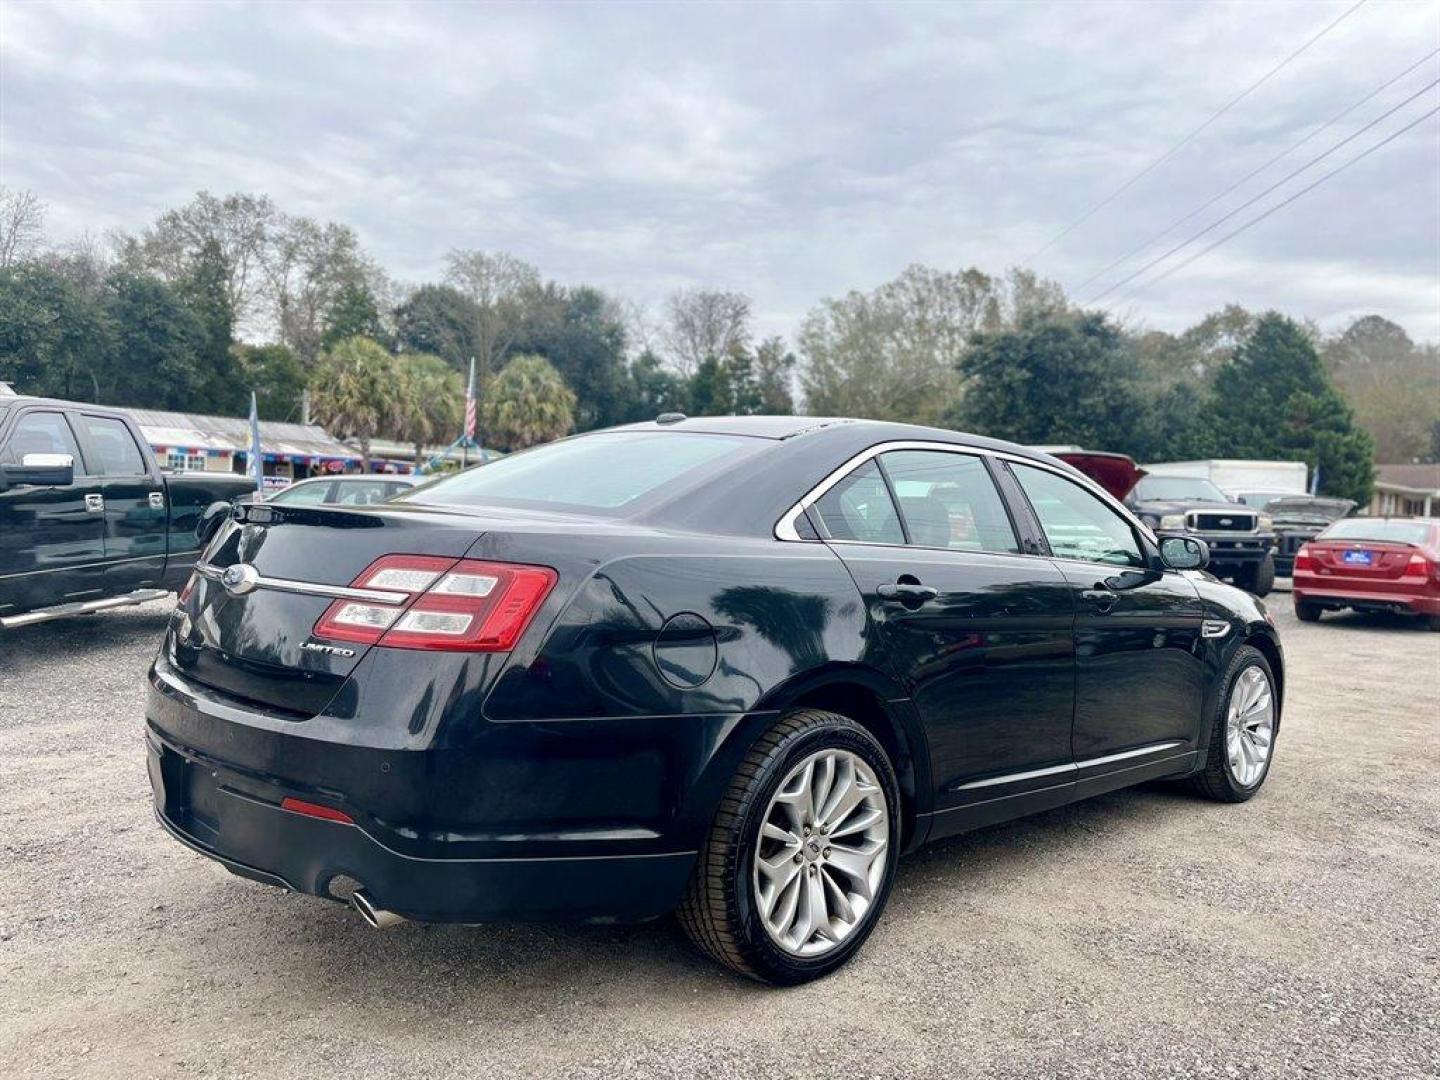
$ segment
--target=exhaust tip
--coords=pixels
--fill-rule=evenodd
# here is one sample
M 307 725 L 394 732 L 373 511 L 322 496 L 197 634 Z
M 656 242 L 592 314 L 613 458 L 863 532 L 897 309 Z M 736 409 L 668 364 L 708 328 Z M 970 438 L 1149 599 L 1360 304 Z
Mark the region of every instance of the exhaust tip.
M 392 912 L 376 907 L 365 889 L 356 889 L 351 895 L 350 904 L 366 924 L 374 929 L 386 929 L 407 921 L 404 917 Z

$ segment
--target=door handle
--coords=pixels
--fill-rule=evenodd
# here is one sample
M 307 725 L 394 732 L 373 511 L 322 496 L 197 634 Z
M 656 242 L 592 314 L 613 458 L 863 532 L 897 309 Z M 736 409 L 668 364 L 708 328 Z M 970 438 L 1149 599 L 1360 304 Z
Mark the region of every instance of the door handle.
M 1117 594 L 1109 589 L 1096 588 L 1084 590 L 1081 594 L 1084 599 L 1091 602 L 1103 613 L 1112 608 L 1118 599 Z
M 876 590 L 879 597 L 887 601 L 897 602 L 909 608 L 917 608 L 939 595 L 939 590 L 933 587 L 925 586 L 914 580 L 902 579 L 893 584 L 882 584 Z
M 84 499 L 86 512 L 95 513 L 103 512 L 104 508 L 104 499 L 102 494 L 87 494 Z
M 148 496 L 148 504 L 152 509 L 163 510 L 165 506 L 164 496 L 163 492 L 151 492 Z

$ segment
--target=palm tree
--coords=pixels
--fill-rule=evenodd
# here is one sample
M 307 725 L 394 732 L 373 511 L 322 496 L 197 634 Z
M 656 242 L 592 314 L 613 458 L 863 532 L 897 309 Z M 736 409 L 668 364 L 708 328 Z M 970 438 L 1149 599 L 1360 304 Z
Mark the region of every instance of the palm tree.
M 550 363 L 541 356 L 523 355 L 512 358 L 501 373 L 490 382 L 482 408 L 486 431 L 508 450 L 518 450 L 561 437 L 570 431 L 574 423 L 575 395 Z
M 312 411 L 317 420 L 339 438 L 354 437 L 358 442 L 365 470 L 369 472 L 371 439 L 394 426 L 399 415 L 396 371 L 392 357 L 382 346 L 364 336 L 343 339 L 318 359 L 311 381 Z
M 443 359 L 429 354 L 403 354 L 396 358 L 395 365 L 398 375 L 398 413 L 395 431 L 397 439 L 413 444 L 415 451 L 415 465 L 423 464 L 424 445 L 452 440 L 460 429 L 463 417 L 463 389 L 460 376 Z

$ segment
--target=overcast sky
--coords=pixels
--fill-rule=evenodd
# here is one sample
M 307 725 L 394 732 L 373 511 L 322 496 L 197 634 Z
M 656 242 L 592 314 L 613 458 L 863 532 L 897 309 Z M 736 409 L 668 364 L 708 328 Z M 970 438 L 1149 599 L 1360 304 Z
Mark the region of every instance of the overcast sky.
M 790 333 L 818 298 L 881 284 L 910 263 L 995 270 L 1022 261 L 1354 3 L 843 4 L 550 4 L 546 5 L 2 3 L 0 18 L 0 181 L 43 197 L 52 239 L 143 225 L 199 190 L 268 192 L 285 211 L 348 222 L 391 275 L 410 283 L 436 278 L 450 247 L 509 250 L 564 283 L 586 282 L 651 304 L 682 284 L 741 290 L 753 296 L 764 332 Z M 1400 322 L 1417 338 L 1440 339 L 1440 120 L 1434 117 L 1210 255 L 1124 303 L 1128 316 L 1176 330 L 1229 300 L 1317 319 L 1328 331 L 1373 310 Z M 1153 173 L 1035 259 L 1033 268 L 1071 288 L 1440 45 L 1440 4 L 1371 0 Z M 1440 76 L 1434 58 L 1177 234 L 1180 239 Z M 1434 88 L 1213 237 L 1440 103 Z

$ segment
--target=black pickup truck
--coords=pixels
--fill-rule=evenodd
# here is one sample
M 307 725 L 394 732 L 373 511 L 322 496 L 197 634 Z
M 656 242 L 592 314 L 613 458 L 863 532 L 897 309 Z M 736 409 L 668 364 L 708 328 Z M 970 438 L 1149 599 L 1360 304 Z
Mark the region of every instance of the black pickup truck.
M 130 417 L 116 410 L 64 401 L 9 396 L 0 398 L 0 631 L 57 617 L 94 612 L 156 599 L 184 584 L 198 555 L 197 525 L 211 503 L 229 501 L 254 488 L 251 480 L 232 474 L 164 475 Z

